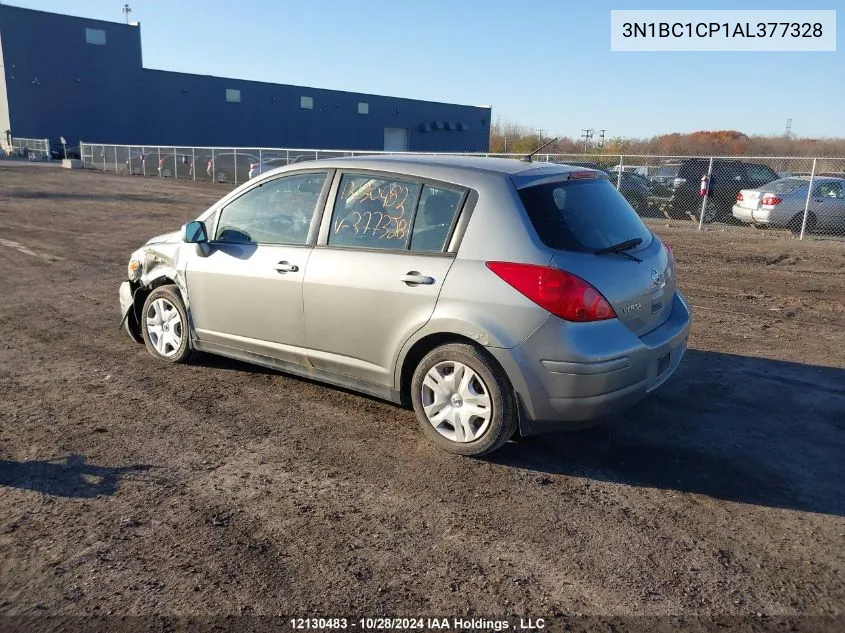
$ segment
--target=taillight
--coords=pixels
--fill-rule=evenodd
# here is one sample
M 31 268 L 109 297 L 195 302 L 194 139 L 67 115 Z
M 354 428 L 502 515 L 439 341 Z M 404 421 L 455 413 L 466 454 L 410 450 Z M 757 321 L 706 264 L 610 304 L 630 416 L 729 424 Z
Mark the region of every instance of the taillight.
M 763 205 L 774 206 L 780 204 L 783 200 L 779 197 L 771 195 L 767 195 L 762 198 L 761 204 Z
M 257 168 L 259 164 L 257 163 L 250 163 L 250 170 L 253 170 Z
M 736 200 L 739 202 L 744 200 L 742 192 L 738 193 Z
M 165 159 L 160 159 L 159 163 L 159 167 L 162 167 L 164 165 Z
M 486 264 L 489 269 L 525 296 L 550 312 L 568 321 L 583 322 L 611 319 L 616 317 L 614 310 L 600 292 L 587 282 L 575 275 L 559 269 L 536 265 L 493 261 Z
M 212 162 L 212 160 L 208 160 L 207 165 L 208 168 L 211 168 L 213 160 Z
M 673 250 L 671 245 L 666 243 L 664 243 L 664 245 L 669 254 L 673 256 Z

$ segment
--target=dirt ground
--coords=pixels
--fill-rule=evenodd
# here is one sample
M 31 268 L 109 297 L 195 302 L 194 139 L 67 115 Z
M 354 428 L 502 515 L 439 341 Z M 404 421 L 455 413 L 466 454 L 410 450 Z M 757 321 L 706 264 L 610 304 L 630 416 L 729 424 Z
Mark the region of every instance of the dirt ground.
M 845 245 L 714 227 L 700 234 L 687 222 L 648 221 L 675 250 L 681 287 L 693 307 L 695 319 L 687 358 L 662 390 L 626 413 L 588 431 L 519 440 L 486 459 L 459 458 L 439 451 L 420 435 L 412 412 L 384 402 L 209 355 L 191 365 L 170 366 L 156 361 L 118 329 L 118 288 L 130 253 L 149 237 L 179 228 L 225 192 L 223 186 L 0 164 L 0 627 L 26 617 L 35 631 L 68 622 L 58 616 L 445 616 L 546 619 L 547 626 L 567 616 L 678 616 L 761 626 L 786 616 L 815 630 L 845 625 Z

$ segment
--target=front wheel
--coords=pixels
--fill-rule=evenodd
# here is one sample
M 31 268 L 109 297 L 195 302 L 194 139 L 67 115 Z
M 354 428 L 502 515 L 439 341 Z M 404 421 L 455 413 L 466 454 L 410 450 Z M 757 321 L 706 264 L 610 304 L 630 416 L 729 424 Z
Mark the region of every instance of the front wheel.
M 470 344 L 445 344 L 434 349 L 421 360 L 414 372 L 411 387 L 411 395 L 414 409 L 424 434 L 441 448 L 456 454 L 475 456 L 491 453 L 503 445 L 514 433 L 517 423 L 516 404 L 510 383 L 504 372 L 486 352 Z
M 148 351 L 157 358 L 173 363 L 186 362 L 192 355 L 189 339 L 189 331 L 187 313 L 176 286 L 166 285 L 157 288 L 148 295 L 144 304 L 141 321 L 143 340 Z

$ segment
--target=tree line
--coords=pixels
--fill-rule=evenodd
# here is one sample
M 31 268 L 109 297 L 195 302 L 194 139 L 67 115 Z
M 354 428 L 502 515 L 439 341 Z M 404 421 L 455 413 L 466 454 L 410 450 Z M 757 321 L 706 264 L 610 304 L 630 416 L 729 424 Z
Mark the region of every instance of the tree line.
M 845 138 L 812 139 L 789 136 L 776 136 L 748 135 L 735 130 L 719 130 L 688 133 L 670 133 L 647 138 L 615 137 L 604 139 L 602 146 L 594 136 L 585 153 L 584 139 L 562 137 L 544 149 L 542 153 L 583 154 L 697 155 L 845 157 Z M 490 141 L 490 153 L 528 153 L 551 139 L 526 126 L 497 121 L 491 126 Z

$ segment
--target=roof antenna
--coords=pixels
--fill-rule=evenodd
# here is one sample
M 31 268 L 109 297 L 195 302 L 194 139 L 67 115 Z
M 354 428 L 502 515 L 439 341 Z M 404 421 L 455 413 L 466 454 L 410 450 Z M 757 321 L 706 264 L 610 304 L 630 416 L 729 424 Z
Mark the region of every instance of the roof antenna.
M 545 148 L 554 143 L 558 140 L 557 136 L 534 150 L 522 158 L 521 160 L 527 162 L 532 162 L 532 157 Z

